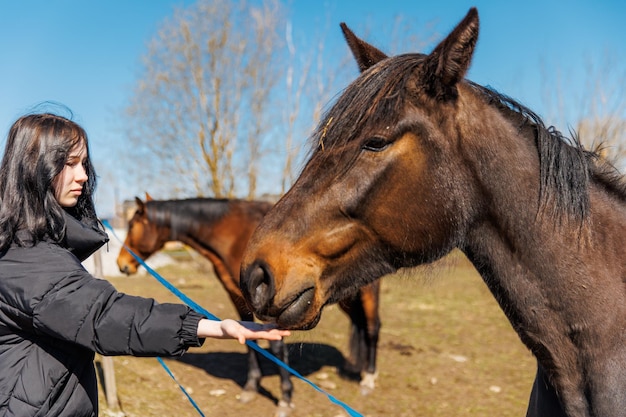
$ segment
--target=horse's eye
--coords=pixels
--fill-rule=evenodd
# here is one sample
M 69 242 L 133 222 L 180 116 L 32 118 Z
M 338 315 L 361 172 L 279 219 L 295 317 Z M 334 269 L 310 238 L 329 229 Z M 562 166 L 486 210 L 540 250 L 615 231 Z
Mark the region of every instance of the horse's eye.
M 363 143 L 362 148 L 370 151 L 379 152 L 385 149 L 390 143 L 387 139 L 380 137 L 373 137 L 368 139 Z

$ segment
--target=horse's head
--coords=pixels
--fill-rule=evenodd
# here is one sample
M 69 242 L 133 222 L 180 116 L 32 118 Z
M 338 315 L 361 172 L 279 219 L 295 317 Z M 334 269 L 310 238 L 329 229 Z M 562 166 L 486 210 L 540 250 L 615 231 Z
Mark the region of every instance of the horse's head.
M 137 256 L 144 260 L 163 247 L 166 241 L 162 236 L 156 224 L 149 219 L 146 203 L 152 199 L 148 194 L 145 202 L 137 197 L 135 198 L 137 207 L 132 217 L 129 221 L 127 234 L 124 245 L 121 249 L 117 259 L 117 263 L 120 271 L 128 275 L 136 273 L 139 265 L 137 260 L 126 248 L 130 249 Z
M 461 107 L 461 83 L 469 66 L 478 34 L 478 13 L 472 8 L 465 18 L 429 55 L 411 54 L 389 57 L 376 48 L 359 39 L 342 23 L 342 29 L 362 73 L 344 92 L 325 116 L 313 136 L 314 146 L 310 159 L 294 185 L 266 216 L 248 244 L 242 268 L 242 291 L 260 319 L 275 320 L 281 327 L 306 329 L 315 326 L 325 305 L 338 301 L 370 282 L 398 269 L 434 260 L 450 251 L 458 242 L 472 210 L 472 202 L 468 200 L 468 185 L 458 179 L 466 169 L 454 142 L 460 135 L 455 118 Z

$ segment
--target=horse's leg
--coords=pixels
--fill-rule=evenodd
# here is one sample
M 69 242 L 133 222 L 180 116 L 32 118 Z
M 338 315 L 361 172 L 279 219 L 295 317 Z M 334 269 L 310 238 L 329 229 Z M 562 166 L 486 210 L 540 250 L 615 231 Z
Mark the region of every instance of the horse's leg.
M 293 384 L 290 378 L 289 371 L 280 365 L 278 368 L 281 382 L 281 389 L 282 397 L 278 404 L 278 409 L 276 410 L 275 417 L 285 417 L 289 415 L 291 411 L 295 406 L 292 401 L 293 388 Z M 274 355 L 288 365 L 288 352 L 287 345 L 282 341 L 270 341 L 270 350 Z
M 255 397 L 259 390 L 260 382 L 262 375 L 259 359 L 259 353 L 248 347 L 248 369 L 247 380 L 239 399 L 243 403 L 248 403 Z M 278 369 L 281 382 L 281 395 L 275 415 L 275 417 L 286 417 L 294 407 L 292 400 L 293 388 L 293 384 L 290 379 L 289 371 L 279 365 Z M 270 341 L 270 350 L 276 357 L 288 365 L 288 353 L 286 344 L 282 341 Z M 242 320 L 249 321 L 253 321 L 253 316 L 248 317 L 240 312 Z
M 363 290 L 362 300 L 366 316 L 367 326 L 367 333 L 368 337 L 367 341 L 368 347 L 368 363 L 363 380 L 361 384 L 368 387 L 373 390 L 375 386 L 375 381 L 378 375 L 377 368 L 377 349 L 381 324 L 379 307 L 380 305 L 380 292 L 381 280 L 377 280 Z
M 360 290 L 360 297 L 365 317 L 366 327 L 365 338 L 367 358 L 361 382 L 360 382 L 362 394 L 367 395 L 375 388 L 375 382 L 378 377 L 376 359 L 377 361 L 377 348 L 381 323 L 379 313 L 379 298 L 381 279 L 376 281 Z
M 248 307 L 242 295 L 237 282 L 221 259 L 210 252 L 208 252 L 203 255 L 212 261 L 216 275 L 226 290 L 238 313 L 241 319 L 245 321 L 254 321 L 254 316 Z M 239 398 L 240 402 L 248 403 L 255 397 L 259 390 L 260 382 L 262 375 L 258 353 L 253 349 L 248 346 L 248 370 L 247 379 L 242 392 Z M 278 367 L 281 379 L 281 385 L 282 397 L 279 402 L 279 406 L 276 412 L 276 417 L 285 417 L 293 407 L 292 399 L 293 385 L 290 379 L 290 375 L 288 371 L 282 367 Z M 287 364 L 288 356 L 286 345 L 281 341 L 276 343 L 270 342 L 270 348 L 275 355 Z
M 246 321 L 254 321 L 254 316 L 248 307 L 233 276 L 228 268 L 221 259 L 208 250 L 201 253 L 212 262 L 216 276 L 227 291 L 228 295 L 236 309 L 241 320 Z M 239 398 L 239 402 L 248 403 L 255 397 L 259 390 L 260 381 L 262 376 L 259 359 L 255 350 L 247 346 L 248 366 L 247 378 Z
M 258 392 L 262 375 L 258 354 L 255 350 L 248 346 L 247 347 L 248 368 L 247 377 L 242 392 L 239 397 L 239 401 L 243 403 L 247 403 L 253 400 Z M 255 317 L 248 311 L 242 310 L 238 307 L 237 308 L 240 318 L 245 321 L 253 321 Z M 252 343 L 256 343 L 254 340 Z
M 533 384 L 528 407 L 526 417 L 568 417 L 563 410 L 555 389 L 549 381 L 547 376 L 540 365 L 538 363 L 536 377 Z
M 360 385 L 362 394 L 367 396 L 375 387 L 375 381 L 377 377 L 376 363 L 378 338 L 380 329 L 379 302 L 380 280 L 360 289 L 359 293 L 355 297 L 341 301 L 338 305 L 347 313 L 351 320 L 350 351 L 350 362 L 345 370 L 350 373 L 359 373 L 361 378 Z
M 247 378 L 242 391 L 239 397 L 239 401 L 243 403 L 248 403 L 254 399 L 259 389 L 261 376 L 261 371 L 257 354 L 257 352 L 251 348 L 247 346 L 248 368 Z M 252 343 L 257 343 L 253 341 Z

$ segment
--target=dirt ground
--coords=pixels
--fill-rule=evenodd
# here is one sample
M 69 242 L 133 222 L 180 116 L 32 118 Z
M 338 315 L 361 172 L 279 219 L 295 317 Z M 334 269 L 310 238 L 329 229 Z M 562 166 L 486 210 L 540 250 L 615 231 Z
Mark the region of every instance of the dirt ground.
M 347 404 L 365 417 L 410 416 L 456 417 L 461 416 L 524 416 L 534 373 L 535 361 L 519 340 L 493 298 L 471 265 L 458 252 L 435 265 L 384 278 L 382 289 L 382 327 L 379 344 L 377 388 L 370 395 L 362 396 L 358 382 L 342 379 L 339 372 L 347 352 L 349 320 L 335 305 L 327 308 L 318 327 L 308 332 L 296 332 L 287 339 L 292 367 L 327 393 Z M 281 393 L 276 367 L 264 359 L 262 390 L 250 403 L 242 404 L 238 399 L 245 377 L 247 366 L 244 347 L 231 340 L 208 340 L 202 348 L 191 350 L 179 360 L 165 359 L 166 364 L 206 416 L 234 417 L 249 416 L 273 416 Z M 114 357 L 113 361 L 117 398 L 112 408 L 108 408 L 102 382 L 100 386 L 100 416 L 132 417 L 163 416 L 200 416 L 198 412 L 155 358 Z M 180 255 L 178 262 L 156 269 L 159 273 L 200 305 L 219 317 L 236 317 L 224 290 L 212 274 L 210 264 Z M 295 387 L 293 417 L 349 416 L 343 409 L 307 383 L 293 377 Z M 154 297 L 161 302 L 179 300 L 149 275 L 131 277 L 107 277 L 120 290 L 132 294 Z M 102 357 L 97 357 L 96 366 L 102 366 Z

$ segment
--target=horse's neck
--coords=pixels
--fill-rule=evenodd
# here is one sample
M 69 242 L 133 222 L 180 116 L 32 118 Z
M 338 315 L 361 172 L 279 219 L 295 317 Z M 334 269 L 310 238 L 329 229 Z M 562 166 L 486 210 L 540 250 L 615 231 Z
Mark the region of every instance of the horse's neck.
M 500 206 L 498 211 L 471 229 L 467 236 L 462 249 L 479 272 L 525 344 L 545 361 L 544 366 L 555 369 L 566 366 L 551 357 L 555 350 L 559 350 L 560 360 L 574 362 L 579 359 L 580 349 L 570 338 L 570 334 L 584 334 L 583 340 L 600 339 L 611 326 L 606 323 L 607 317 L 619 324 L 626 320 L 626 293 L 624 286 L 626 279 L 626 208 L 616 199 L 608 198 L 596 189 L 591 194 L 591 213 L 582 229 L 572 224 L 557 224 L 537 213 L 536 205 L 530 207 Z M 624 330 L 612 329 L 617 332 Z
M 516 136 L 520 131 L 512 128 L 499 131 L 482 131 L 480 141 L 472 141 L 464 150 L 467 159 L 477 161 L 473 168 L 481 197 L 480 208 L 481 217 L 472 225 L 461 248 L 476 267 L 513 325 L 531 349 L 549 344 L 556 338 L 555 327 L 565 331 L 603 325 L 592 321 L 599 320 L 597 306 L 614 306 L 610 314 L 626 319 L 626 296 L 624 286 L 626 279 L 626 208 L 623 202 L 592 180 L 589 192 L 590 206 L 588 217 L 581 220 L 564 213 L 562 218 L 554 218 L 549 201 L 541 205 L 539 191 L 539 164 L 535 146 L 532 140 Z
M 498 276 L 507 276 L 520 274 L 533 275 L 545 282 L 570 274 L 574 265 L 578 265 L 577 275 L 592 275 L 600 260 L 605 259 L 603 269 L 609 269 L 614 276 L 626 280 L 626 206 L 622 198 L 591 178 L 588 190 L 589 210 L 583 219 L 563 208 L 553 208 L 554 196 L 540 196 L 540 183 L 537 151 L 532 140 L 518 136 L 521 132 L 511 128 L 508 138 L 500 132 L 491 134 L 497 137 L 497 145 L 489 145 L 487 139 L 473 148 L 467 147 L 464 151 L 475 154 L 473 160 L 478 161 L 474 167 L 476 189 L 480 190 L 479 205 L 482 216 L 475 224 L 467 239 L 467 252 L 475 254 L 477 268 L 483 265 Z
M 581 220 L 564 212 L 560 217 L 551 212 L 550 201 L 544 206 L 539 205 L 538 178 L 525 174 L 511 166 L 507 175 L 506 168 L 481 185 L 487 189 L 484 205 L 485 216 L 475 224 L 468 234 L 464 249 L 470 258 L 474 257 L 474 264 L 487 280 L 508 282 L 517 277 L 519 282 L 538 286 L 545 285 L 550 287 L 574 275 L 578 277 L 593 276 L 604 273 L 626 282 L 626 206 L 619 200 L 604 193 L 601 188 L 591 185 L 589 216 Z
M 537 291 L 541 293 L 545 288 L 550 287 L 554 288 L 555 284 L 567 278 L 569 271 L 562 269 L 563 264 L 573 265 L 580 262 L 576 243 L 573 248 L 563 248 L 554 241 L 550 241 L 548 237 L 549 233 L 538 230 L 531 224 L 524 231 L 520 228 L 517 232 L 513 229 L 503 230 L 502 225 L 486 221 L 472 229 L 466 238 L 465 245 L 461 248 L 476 268 L 499 301 L 507 308 L 517 304 L 516 296 L 527 296 L 537 300 L 543 297 L 533 298 L 531 292 Z

